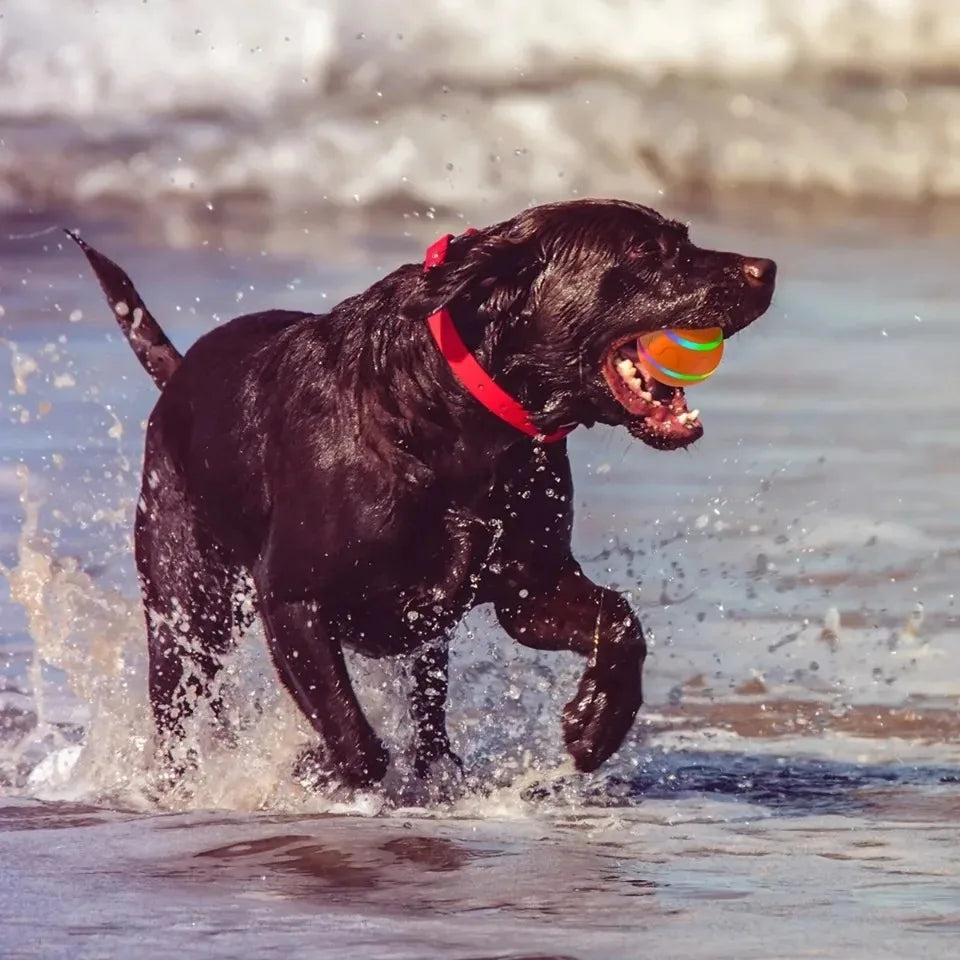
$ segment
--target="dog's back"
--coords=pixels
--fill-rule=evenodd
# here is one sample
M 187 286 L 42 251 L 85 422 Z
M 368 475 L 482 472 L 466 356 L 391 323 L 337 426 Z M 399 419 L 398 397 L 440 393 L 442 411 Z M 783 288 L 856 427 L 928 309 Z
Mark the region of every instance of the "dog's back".
M 162 392 L 152 412 L 147 431 L 147 447 L 162 447 L 171 457 L 195 503 L 203 503 L 218 534 L 246 533 L 248 539 L 266 524 L 272 492 L 268 484 L 270 446 L 283 431 L 282 413 L 285 385 L 284 367 L 289 361 L 286 344 L 304 322 L 314 322 L 314 315 L 293 311 L 275 310 L 238 317 L 204 335 L 188 350 Z M 245 553 L 260 547 L 252 542 L 234 545 Z

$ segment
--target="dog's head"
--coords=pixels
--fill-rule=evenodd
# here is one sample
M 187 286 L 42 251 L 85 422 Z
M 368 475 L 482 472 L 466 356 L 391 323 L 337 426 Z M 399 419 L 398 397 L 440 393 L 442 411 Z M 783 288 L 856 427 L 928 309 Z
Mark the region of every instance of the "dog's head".
M 773 296 L 776 267 L 772 261 L 699 248 L 690 241 L 686 227 L 642 206 L 616 201 L 589 200 L 535 207 L 506 222 L 451 242 L 448 261 L 425 274 L 403 309 L 407 316 L 421 318 L 448 305 L 464 338 L 493 376 L 528 408 L 536 424 L 547 433 L 567 423 L 623 424 L 630 433 L 657 449 L 685 447 L 703 435 L 702 423 L 688 411 L 683 390 L 648 380 L 639 367 L 635 350 L 638 335 L 665 328 L 722 328 L 727 339 L 765 312 Z

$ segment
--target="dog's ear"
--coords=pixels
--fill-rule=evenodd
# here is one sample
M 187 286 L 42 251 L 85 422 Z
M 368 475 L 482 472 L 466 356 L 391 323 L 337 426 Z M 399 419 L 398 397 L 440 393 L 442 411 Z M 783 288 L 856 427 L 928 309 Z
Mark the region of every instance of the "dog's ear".
M 501 312 L 524 296 L 543 265 L 543 255 L 536 227 L 532 220 L 518 219 L 474 234 L 463 236 L 451 241 L 446 260 L 424 272 L 417 287 L 401 306 L 403 317 L 421 320 L 458 300 L 472 302 L 478 309 L 483 305 L 489 310 Z

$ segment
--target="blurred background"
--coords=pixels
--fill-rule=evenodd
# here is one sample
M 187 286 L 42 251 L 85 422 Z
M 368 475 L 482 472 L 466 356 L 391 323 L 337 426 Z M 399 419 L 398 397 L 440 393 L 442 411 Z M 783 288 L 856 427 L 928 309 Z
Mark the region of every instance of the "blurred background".
M 484 0 L 278 0 L 238 3 L 227 0 L 4 0 L 0 6 L 0 208 L 10 221 L 24 211 L 106 211 L 148 223 L 170 243 L 188 245 L 218 229 L 241 245 L 256 231 L 294 248 L 308 244 L 303 232 L 385 211 L 417 218 L 447 212 L 490 221 L 532 203 L 584 195 L 616 195 L 700 213 L 713 210 L 776 218 L 780 224 L 894 207 L 915 222 L 943 219 L 960 198 L 960 4 L 955 0 L 783 0 Z

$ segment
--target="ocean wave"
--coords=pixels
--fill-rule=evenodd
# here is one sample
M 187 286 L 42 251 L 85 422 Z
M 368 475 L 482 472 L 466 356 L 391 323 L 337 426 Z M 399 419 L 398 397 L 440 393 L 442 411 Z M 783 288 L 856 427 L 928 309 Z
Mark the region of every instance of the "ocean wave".
M 960 2 L 953 0 L 682 0 L 596 0 L 592 2 L 423 0 L 415 6 L 364 1 L 277 0 L 269 5 L 157 0 L 138 5 L 121 0 L 6 0 L 0 22 L 0 205 L 10 208 L 119 202 L 140 206 L 178 200 L 199 208 L 238 199 L 266 204 L 280 213 L 326 205 L 355 208 L 391 204 L 472 212 L 588 193 L 682 200 L 738 191 L 819 192 L 855 199 L 875 198 L 914 203 L 960 198 Z

